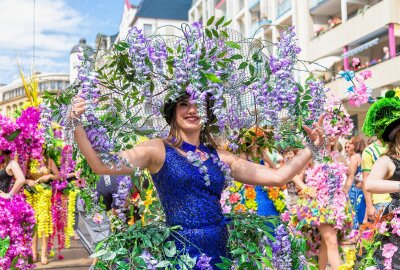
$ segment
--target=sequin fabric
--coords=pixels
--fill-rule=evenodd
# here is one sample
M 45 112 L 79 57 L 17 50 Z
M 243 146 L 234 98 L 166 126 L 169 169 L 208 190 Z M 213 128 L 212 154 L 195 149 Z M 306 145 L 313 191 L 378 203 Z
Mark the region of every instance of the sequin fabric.
M 8 193 L 11 186 L 11 184 L 12 176 L 9 176 L 6 171 L 7 170 L 0 170 L 0 190 L 6 193 Z
M 158 173 L 152 175 L 153 180 L 157 190 L 159 198 L 166 214 L 166 222 L 168 226 L 181 225 L 183 229 L 179 231 L 180 236 L 177 237 L 184 242 L 175 241 L 178 249 L 187 251 L 193 257 L 197 257 L 204 254 L 212 258 L 211 263 L 215 270 L 215 263 L 221 262 L 220 256 L 227 257 L 228 253 L 227 249 L 228 233 L 220 203 L 220 198 L 225 182 L 224 176 L 219 166 L 213 163 L 211 158 L 204 161 L 204 165 L 207 167 L 210 178 L 210 185 L 206 186 L 203 178 L 197 167 L 192 164 L 174 148 L 165 143 L 165 148 L 166 154 L 164 164 Z M 217 155 L 216 149 L 211 149 L 211 153 Z

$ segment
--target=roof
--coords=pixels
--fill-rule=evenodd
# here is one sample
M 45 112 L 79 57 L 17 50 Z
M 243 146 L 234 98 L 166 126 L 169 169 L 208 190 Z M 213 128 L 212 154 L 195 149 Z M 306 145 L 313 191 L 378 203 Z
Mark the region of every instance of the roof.
M 75 45 L 71 50 L 70 54 L 77 52 L 78 52 L 79 47 L 80 47 L 84 49 L 92 49 L 92 47 L 86 44 L 86 39 L 84 38 L 82 38 L 79 40 L 79 44 Z
M 192 0 L 142 0 L 138 8 L 137 12 L 136 17 L 141 17 L 161 19 L 183 20 L 186 21 L 188 20 L 188 12 L 192 4 Z

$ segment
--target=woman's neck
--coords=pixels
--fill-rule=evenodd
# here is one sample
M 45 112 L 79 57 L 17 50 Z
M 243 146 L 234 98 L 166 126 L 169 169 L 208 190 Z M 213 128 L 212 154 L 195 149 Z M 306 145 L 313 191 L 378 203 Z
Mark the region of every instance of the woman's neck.
M 199 146 L 200 142 L 200 133 L 186 134 L 182 132 L 181 131 L 180 137 L 181 135 L 182 140 L 186 142 L 187 143 L 197 146 Z

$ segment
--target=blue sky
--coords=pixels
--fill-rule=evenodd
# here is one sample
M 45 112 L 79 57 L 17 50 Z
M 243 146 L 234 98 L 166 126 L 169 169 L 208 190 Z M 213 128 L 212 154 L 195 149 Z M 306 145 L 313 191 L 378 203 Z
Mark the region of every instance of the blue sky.
M 97 33 L 111 35 L 117 33 L 122 16 L 125 0 L 36 0 L 36 6 L 35 65 L 35 70 L 45 73 L 50 72 L 69 72 L 69 52 L 82 36 L 87 39 L 89 45 L 93 46 Z M 26 73 L 29 74 L 31 69 L 33 45 L 33 14 L 34 0 L 0 0 L 0 83 L 8 83 L 19 77 L 17 66 L 17 59 Z M 133 4 L 137 4 L 138 0 L 129 0 Z

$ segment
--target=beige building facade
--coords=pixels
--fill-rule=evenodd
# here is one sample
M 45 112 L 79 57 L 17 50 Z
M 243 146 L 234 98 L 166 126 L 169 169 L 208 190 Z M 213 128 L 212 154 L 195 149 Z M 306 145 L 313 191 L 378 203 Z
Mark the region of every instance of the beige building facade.
M 10 83 L 11 84 L 4 85 L 0 87 L 0 113 L 8 116 L 12 116 L 15 111 L 22 106 L 22 105 L 27 99 L 23 85 L 22 80 L 18 79 Z M 60 91 L 69 85 L 69 74 L 55 74 L 37 74 L 36 76 L 38 80 L 39 86 L 39 94 L 41 94 L 45 91 Z
M 373 76 L 366 84 L 372 88 L 372 96 L 379 96 L 389 89 L 400 86 L 400 31 L 400 0 L 193 0 L 189 13 L 189 22 L 199 21 L 204 23 L 209 17 L 214 16 L 218 17 L 225 16 L 232 21 L 231 27 L 241 32 L 247 37 L 255 37 L 267 44 L 271 42 L 276 43 L 279 39 L 279 25 L 294 26 L 302 52 L 299 58 L 318 63 L 328 69 L 324 69 L 316 65 L 312 65 L 308 67 L 320 77 L 335 96 L 344 97 L 350 84 L 336 74 L 342 70 L 352 70 L 358 72 L 364 69 L 372 70 Z M 348 111 L 352 116 L 358 130 L 361 130 L 368 104 L 357 108 L 346 106 Z M 356 68 L 352 67 L 351 62 L 354 57 L 360 58 L 361 62 Z M 299 72 L 298 77 L 303 78 L 306 74 Z

